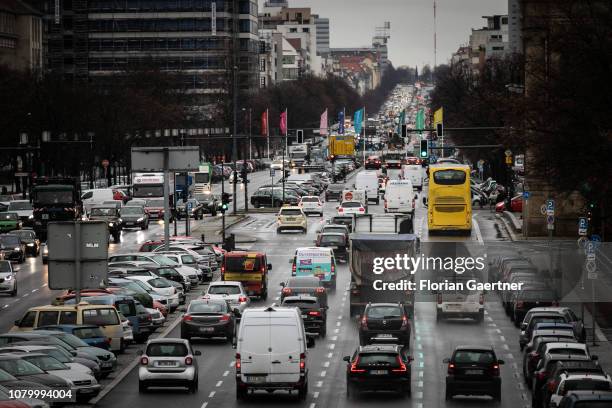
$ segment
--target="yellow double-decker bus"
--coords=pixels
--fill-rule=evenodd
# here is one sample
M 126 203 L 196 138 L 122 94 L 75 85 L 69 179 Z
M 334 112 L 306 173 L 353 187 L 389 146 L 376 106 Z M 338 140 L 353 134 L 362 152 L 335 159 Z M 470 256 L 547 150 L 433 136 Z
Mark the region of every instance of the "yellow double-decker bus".
M 428 223 L 428 229 L 430 233 L 442 231 L 462 231 L 469 235 L 472 227 L 471 188 L 470 187 L 470 166 L 461 164 L 436 164 L 429 166 Z

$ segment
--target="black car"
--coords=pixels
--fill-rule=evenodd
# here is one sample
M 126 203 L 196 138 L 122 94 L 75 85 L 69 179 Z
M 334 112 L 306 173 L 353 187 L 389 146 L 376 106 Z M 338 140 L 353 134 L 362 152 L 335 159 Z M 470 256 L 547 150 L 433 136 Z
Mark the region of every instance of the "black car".
M 336 200 L 341 202 L 342 198 L 342 193 L 344 189 L 344 184 L 330 184 L 325 192 L 325 197 L 326 201 Z
M 108 226 L 109 233 L 113 238 L 114 242 L 116 243 L 120 242 L 121 233 L 122 229 L 122 221 L 119 214 L 119 209 L 115 207 L 107 206 L 95 206 L 90 209 L 89 215 L 89 220 L 99 220 L 106 221 Z
M 282 187 L 275 187 L 273 188 L 261 188 L 252 195 L 250 200 L 252 205 L 255 207 L 280 207 L 283 205 L 287 204 L 295 206 L 299 204 L 300 197 L 292 191 L 288 189 L 285 190 L 283 201 L 283 196 Z
M 318 247 L 325 247 L 332 248 L 336 259 L 343 262 L 348 262 L 348 242 L 347 238 L 345 234 L 340 232 L 324 232 L 319 234 L 314 244 Z
M 185 313 L 182 317 L 181 326 L 181 338 L 189 340 L 194 337 L 203 338 L 224 337 L 227 342 L 231 342 L 234 336 L 237 316 L 226 301 L 221 299 L 197 299 L 191 301 Z
M 352 215 L 338 215 L 332 217 L 328 220 L 328 224 L 335 224 L 344 225 L 349 229 L 349 233 L 352 233 L 354 221 L 354 216 Z
M 347 386 L 346 390 L 347 398 L 351 398 L 361 391 L 394 391 L 399 393 L 403 396 L 411 396 L 411 369 L 410 365 L 412 358 L 405 355 L 401 345 L 369 345 L 359 347 L 352 356 L 346 356 L 342 359 L 347 362 L 346 375 Z
M 15 261 L 19 263 L 25 262 L 26 256 L 26 246 L 22 242 L 19 236 L 11 234 L 0 234 L 0 259 Z
M 120 211 L 122 222 L 123 220 L 122 227 L 125 228 L 139 228 L 142 230 L 147 230 L 149 226 L 149 215 L 144 211 L 144 207 L 140 206 L 131 206 L 127 205 L 129 206 L 122 207 Z
M 328 306 L 327 297 L 327 290 L 323 285 L 320 279 L 314 276 L 303 276 L 299 277 L 291 277 L 285 282 L 281 282 L 280 286 L 284 288 L 281 291 L 280 301 L 283 302 L 284 298 L 289 296 L 304 295 L 309 295 L 318 298 L 321 306 L 326 307 Z
M 302 316 L 302 318 L 306 332 L 312 332 L 317 333 L 322 337 L 326 337 L 326 319 L 327 307 L 321 306 L 318 297 L 307 295 L 299 295 L 297 296 L 288 296 L 283 299 L 282 306 L 293 307 L 299 308 Z
M 40 241 L 37 237 L 35 231 L 31 229 L 22 229 L 20 230 L 14 230 L 9 232 L 9 234 L 18 236 L 20 239 L 22 244 L 25 245 L 25 251 L 27 255 L 35 257 L 39 255 L 40 251 Z
M 376 170 L 380 169 L 382 165 L 381 158 L 378 156 L 372 156 L 368 157 L 365 164 L 365 168 L 366 170 L 371 169 L 376 169 Z
M 408 311 L 406 306 L 400 303 L 369 303 L 365 308 L 360 322 L 359 335 L 360 345 L 366 345 L 375 342 L 391 342 L 395 344 L 401 344 L 408 348 L 410 344 L 411 328 Z
M 451 357 L 443 361 L 448 364 L 447 369 L 445 399 L 450 400 L 456 395 L 488 395 L 498 402 L 501 401 L 501 387 L 500 366 L 504 364 L 504 361 L 498 359 L 493 348 L 489 346 L 482 346 L 462 345 L 456 347 Z
M 185 202 L 180 201 L 177 203 L 175 211 L 177 219 L 185 218 L 188 212 L 190 217 L 196 219 L 203 219 L 204 211 L 204 204 L 198 200 L 194 198 L 190 198 Z

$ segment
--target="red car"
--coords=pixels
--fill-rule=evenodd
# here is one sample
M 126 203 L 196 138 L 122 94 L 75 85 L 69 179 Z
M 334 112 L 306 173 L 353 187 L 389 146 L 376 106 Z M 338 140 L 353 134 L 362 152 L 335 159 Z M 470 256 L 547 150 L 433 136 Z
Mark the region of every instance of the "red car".
M 509 212 L 522 212 L 523 208 L 523 199 L 522 195 L 517 195 L 511 199 Z M 505 201 L 500 201 L 502 202 L 497 203 L 495 207 L 496 211 L 497 212 L 501 212 L 506 211 L 506 208 Z

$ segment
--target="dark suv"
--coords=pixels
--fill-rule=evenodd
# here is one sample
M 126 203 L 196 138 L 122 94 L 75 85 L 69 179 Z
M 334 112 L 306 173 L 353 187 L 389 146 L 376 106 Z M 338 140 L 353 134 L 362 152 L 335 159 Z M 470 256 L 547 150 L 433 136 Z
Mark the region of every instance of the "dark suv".
M 501 401 L 501 388 L 500 365 L 504 364 L 504 360 L 498 360 L 492 347 L 488 346 L 476 346 L 465 345 L 456 347 L 451 358 L 444 359 L 444 363 L 448 364 L 447 370 L 445 400 L 450 400 L 456 395 L 488 395 L 498 402 Z
M 411 329 L 408 312 L 402 303 L 369 303 L 364 310 L 361 320 L 359 332 L 360 345 L 366 345 L 375 342 L 391 342 L 395 344 L 401 344 L 408 348 L 410 344 Z
M 306 295 L 301 295 L 297 296 L 288 296 L 283 299 L 282 306 L 293 307 L 299 308 L 301 313 L 302 318 L 306 332 L 312 332 L 317 333 L 322 337 L 326 337 L 326 317 L 327 307 L 321 306 L 317 297 Z
M 347 362 L 346 376 L 347 380 L 346 397 L 350 398 L 359 391 L 395 391 L 404 396 L 411 396 L 411 371 L 410 364 L 412 358 L 403 354 L 402 346 L 396 345 L 369 345 L 359 347 L 352 356 L 346 356 L 342 359 Z

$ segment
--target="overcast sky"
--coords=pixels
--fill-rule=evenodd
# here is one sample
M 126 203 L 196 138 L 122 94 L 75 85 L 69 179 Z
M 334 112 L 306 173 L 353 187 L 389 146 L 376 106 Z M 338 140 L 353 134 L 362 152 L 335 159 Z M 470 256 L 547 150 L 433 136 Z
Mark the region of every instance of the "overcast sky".
M 389 57 L 395 66 L 408 65 L 421 67 L 426 64 L 434 64 L 433 32 L 433 0 L 288 0 L 291 7 L 311 7 L 313 13 L 330 18 L 330 41 L 332 47 L 368 46 L 377 26 L 382 26 L 385 20 L 391 22 L 391 37 L 389 41 Z M 467 43 L 472 28 L 480 28 L 486 24 L 482 16 L 497 14 L 507 14 L 507 0 L 437 0 L 437 22 L 438 64 L 446 62 L 459 46 Z

